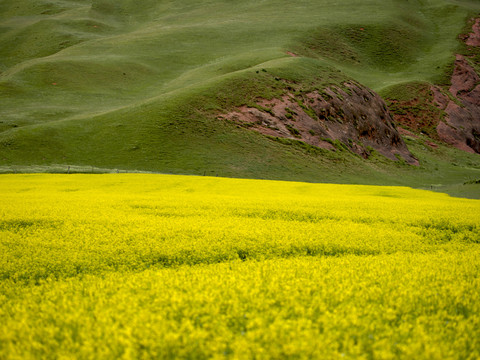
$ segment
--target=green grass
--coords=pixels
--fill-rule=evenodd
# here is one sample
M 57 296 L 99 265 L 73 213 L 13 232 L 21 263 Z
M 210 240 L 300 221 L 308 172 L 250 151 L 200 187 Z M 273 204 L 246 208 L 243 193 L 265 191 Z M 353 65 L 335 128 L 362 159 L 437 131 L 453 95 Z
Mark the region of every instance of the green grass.
M 331 0 L 290 2 L 278 0 L 259 1 L 143 1 L 139 4 L 129 0 L 66 1 L 21 1 L 5 0 L 0 6 L 0 170 L 36 168 L 53 169 L 56 165 L 193 174 L 218 174 L 224 176 L 284 179 L 290 180 L 417 184 L 462 183 L 467 178 L 476 177 L 479 160 L 466 154 L 440 151 L 421 160 L 423 169 L 405 169 L 389 162 L 365 162 L 344 151 L 320 156 L 299 146 L 286 145 L 216 119 L 216 115 L 243 104 L 253 104 L 257 97 L 270 98 L 281 95 L 288 86 L 297 91 L 323 88 L 352 78 L 378 91 L 408 81 L 444 83 L 459 43 L 456 35 L 464 29 L 467 18 L 480 11 L 478 2 L 445 0 L 405 1 L 354 0 L 344 3 Z M 432 166 L 446 171 L 441 181 L 428 176 Z M 459 164 L 472 162 L 473 166 L 461 167 L 459 175 L 453 174 L 459 167 L 447 167 L 453 156 Z M 409 145 L 421 156 L 421 141 Z M 285 51 L 296 52 L 303 57 L 292 58 Z

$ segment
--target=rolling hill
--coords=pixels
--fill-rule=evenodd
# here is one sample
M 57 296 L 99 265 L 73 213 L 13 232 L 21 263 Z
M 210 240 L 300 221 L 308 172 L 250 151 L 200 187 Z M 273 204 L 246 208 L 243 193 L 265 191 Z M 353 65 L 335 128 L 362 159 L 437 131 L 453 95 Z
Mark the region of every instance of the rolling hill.
M 436 189 L 479 197 L 480 159 L 474 148 L 477 105 L 465 106 L 463 97 L 475 95 L 475 88 L 452 87 L 452 76 L 462 80 L 458 67 L 480 73 L 480 46 L 465 43 L 480 11 L 479 1 L 455 0 L 360 0 L 242 1 L 217 0 L 201 1 L 65 0 L 4 0 L 0 5 L 0 168 L 1 172 L 71 171 L 141 171 L 345 183 L 398 184 Z M 469 130 L 474 136 L 463 150 L 455 148 Z M 469 126 L 458 121 L 466 117 L 456 113 L 468 110 Z M 450 112 L 449 102 L 459 107 Z M 446 106 L 437 105 L 443 98 Z

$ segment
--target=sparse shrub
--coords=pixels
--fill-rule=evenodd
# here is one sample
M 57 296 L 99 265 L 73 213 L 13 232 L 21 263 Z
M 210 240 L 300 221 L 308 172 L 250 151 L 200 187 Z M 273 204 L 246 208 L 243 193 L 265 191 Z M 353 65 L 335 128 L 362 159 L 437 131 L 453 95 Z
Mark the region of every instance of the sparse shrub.
M 301 135 L 298 129 L 297 129 L 291 125 L 289 124 L 285 124 L 286 127 L 290 133 L 296 137 L 301 137 Z

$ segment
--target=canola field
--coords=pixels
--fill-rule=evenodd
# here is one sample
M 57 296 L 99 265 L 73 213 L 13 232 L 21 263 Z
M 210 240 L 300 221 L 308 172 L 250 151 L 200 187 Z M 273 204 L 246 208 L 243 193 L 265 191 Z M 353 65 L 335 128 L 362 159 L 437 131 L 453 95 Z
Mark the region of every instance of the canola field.
M 442 194 L 401 187 L 359 186 L 140 174 L 76 175 L 41 175 L 0 175 L 0 359 L 224 359 L 479 359 L 480 351 L 480 201 L 455 198 Z

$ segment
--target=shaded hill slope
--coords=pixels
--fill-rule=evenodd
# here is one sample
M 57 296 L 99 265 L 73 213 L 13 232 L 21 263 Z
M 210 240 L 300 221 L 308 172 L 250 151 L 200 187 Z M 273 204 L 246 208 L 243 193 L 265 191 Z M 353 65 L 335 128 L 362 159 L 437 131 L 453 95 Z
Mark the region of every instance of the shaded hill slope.
M 280 99 L 293 89 L 298 94 L 310 94 L 356 82 L 386 96 L 396 87 L 412 82 L 448 86 L 456 54 L 461 46 L 456 36 L 464 30 L 467 19 L 480 12 L 479 2 L 446 0 L 402 1 L 355 0 L 344 3 L 328 0 L 280 1 L 172 1 L 92 0 L 21 1 L 5 0 L 0 5 L 0 165 L 4 170 L 58 164 L 196 174 L 206 173 L 227 176 L 346 182 L 401 183 L 417 186 L 454 183 L 480 178 L 478 156 L 461 153 L 439 144 L 435 149 L 428 145 L 431 139 L 413 136 L 405 139 L 408 150 L 404 149 L 399 161 L 388 160 L 379 154 L 383 151 L 353 135 L 336 139 L 326 130 L 320 141 L 327 141 L 334 149 L 324 149 L 301 138 L 267 137 L 235 122 L 219 118 L 244 106 L 257 108 L 262 100 Z M 405 165 L 409 159 L 418 159 L 419 166 Z M 364 150 L 372 154 L 366 160 L 361 156 Z

